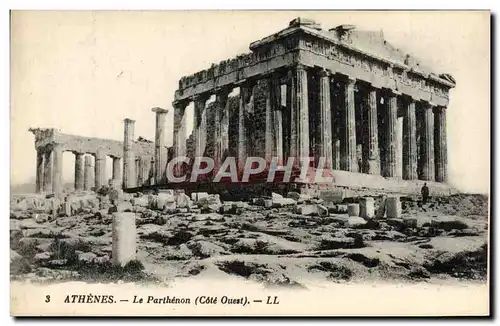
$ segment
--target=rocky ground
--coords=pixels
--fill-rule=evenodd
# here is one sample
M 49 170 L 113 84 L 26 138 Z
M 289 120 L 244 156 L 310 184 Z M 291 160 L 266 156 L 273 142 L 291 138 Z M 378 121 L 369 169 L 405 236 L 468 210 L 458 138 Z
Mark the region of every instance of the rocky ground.
M 292 193 L 285 197 L 275 194 L 269 197 L 256 198 L 249 202 L 221 202 L 218 196 L 201 193 L 189 196 L 179 192 L 167 191 L 159 194 L 121 194 L 118 206 L 112 206 L 105 191 L 99 195 L 88 193 L 72 194 L 64 201 L 35 195 L 13 196 L 11 200 L 10 233 L 11 255 L 11 278 L 37 281 L 82 280 L 89 282 L 124 281 L 166 282 L 178 277 L 227 277 L 228 274 L 270 285 L 283 285 L 303 287 L 306 281 L 354 282 L 361 281 L 428 282 L 445 279 L 486 281 L 487 273 L 488 220 L 488 198 L 480 195 L 459 195 L 433 198 L 423 206 L 416 198 L 402 197 L 403 214 L 401 219 L 380 218 L 365 220 L 359 217 L 348 217 L 347 203 L 358 202 L 356 198 L 343 199 L 341 203 L 333 203 Z M 112 250 L 112 218 L 115 211 L 133 211 L 137 213 L 137 260 L 124 267 L 114 267 L 110 261 Z M 379 207 L 382 197 L 377 197 L 375 207 Z

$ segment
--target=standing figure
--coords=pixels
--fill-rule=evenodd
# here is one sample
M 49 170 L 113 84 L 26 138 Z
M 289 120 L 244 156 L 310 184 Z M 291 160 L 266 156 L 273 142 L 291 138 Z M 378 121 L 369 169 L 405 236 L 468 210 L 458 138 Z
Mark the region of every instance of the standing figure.
M 425 182 L 422 188 L 421 187 L 422 200 L 423 204 L 427 203 L 427 202 L 429 195 L 429 188 L 428 188 L 426 183 Z

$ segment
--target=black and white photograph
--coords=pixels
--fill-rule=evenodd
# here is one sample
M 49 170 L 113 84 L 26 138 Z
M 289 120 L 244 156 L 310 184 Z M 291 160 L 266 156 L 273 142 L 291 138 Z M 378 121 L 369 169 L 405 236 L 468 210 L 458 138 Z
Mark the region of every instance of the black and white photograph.
M 101 11 L 11 10 L 10 17 L 10 295 L 12 316 L 488 316 L 490 312 L 490 11 Z

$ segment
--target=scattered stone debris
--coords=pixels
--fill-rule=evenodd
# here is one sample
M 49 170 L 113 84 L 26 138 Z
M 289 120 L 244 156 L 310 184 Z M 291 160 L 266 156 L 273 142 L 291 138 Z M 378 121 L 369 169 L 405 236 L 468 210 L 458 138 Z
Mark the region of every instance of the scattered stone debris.
M 11 254 L 11 277 L 16 278 L 29 278 L 38 280 L 83 279 L 103 272 L 108 279 L 154 279 L 155 266 L 166 262 L 183 277 L 207 272 L 213 264 L 221 272 L 258 281 L 267 284 L 298 285 L 297 275 L 302 275 L 299 270 L 320 275 L 326 279 L 335 282 L 374 277 L 415 280 L 441 276 L 484 280 L 486 276 L 487 220 L 488 198 L 466 195 L 430 198 L 426 204 L 419 206 L 418 199 L 407 197 L 398 198 L 401 208 L 396 204 L 396 218 L 387 205 L 388 197 L 356 198 L 344 198 L 341 192 L 333 193 L 326 192 L 314 197 L 291 191 L 284 196 L 276 193 L 243 201 L 223 201 L 219 195 L 205 192 L 186 193 L 181 190 L 161 190 L 156 193 L 125 194 L 112 189 L 104 195 L 86 193 L 70 194 L 60 201 L 42 196 L 11 199 L 10 230 Z M 112 269 L 112 219 L 115 212 L 129 212 L 136 215 L 137 241 L 137 256 L 146 267 L 135 274 Z

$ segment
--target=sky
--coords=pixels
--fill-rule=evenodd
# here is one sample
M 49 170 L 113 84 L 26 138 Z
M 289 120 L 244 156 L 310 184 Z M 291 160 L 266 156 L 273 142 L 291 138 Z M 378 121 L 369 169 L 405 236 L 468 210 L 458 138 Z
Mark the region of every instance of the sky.
M 123 140 L 123 118 L 136 119 L 135 135 L 154 140 L 155 118 L 152 107 L 161 107 L 170 110 L 167 119 L 167 144 L 172 144 L 173 117 L 172 100 L 180 78 L 207 68 L 212 64 L 248 52 L 250 43 L 287 27 L 289 22 L 298 16 L 313 19 L 327 29 L 343 24 L 352 24 L 363 30 L 382 30 L 387 41 L 433 67 L 436 73 L 450 73 L 458 84 L 451 92 L 447 115 L 448 151 L 448 171 L 450 184 L 462 191 L 488 193 L 490 175 L 490 12 L 358 12 L 308 11 L 302 12 L 280 11 L 275 12 L 215 11 L 196 12 L 172 11 L 13 11 L 11 19 L 11 184 L 32 182 L 35 175 L 36 154 L 33 135 L 27 130 L 31 127 L 56 128 L 67 134 Z M 73 155 L 65 152 L 63 177 L 66 182 L 72 181 L 74 172 Z

